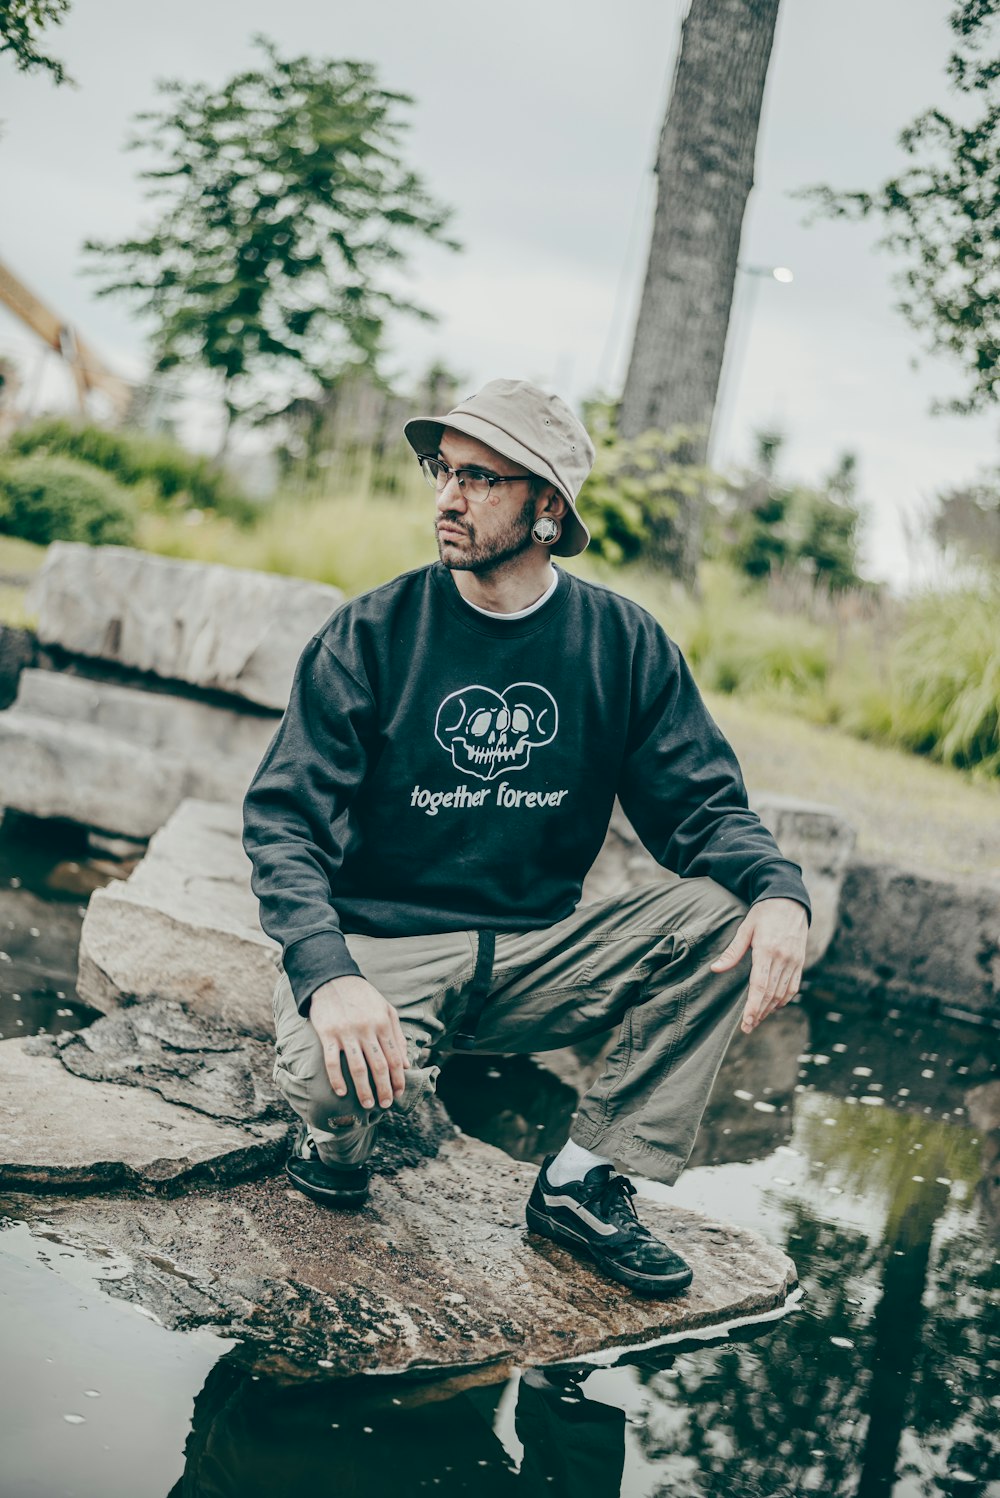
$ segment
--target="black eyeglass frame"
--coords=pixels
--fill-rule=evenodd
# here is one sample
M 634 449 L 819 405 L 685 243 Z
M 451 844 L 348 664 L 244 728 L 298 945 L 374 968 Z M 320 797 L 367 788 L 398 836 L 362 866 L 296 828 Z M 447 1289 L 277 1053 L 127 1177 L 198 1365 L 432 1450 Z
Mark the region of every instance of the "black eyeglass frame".
M 535 480 L 536 475 L 529 473 L 523 475 L 503 476 L 472 466 L 453 468 L 437 456 L 428 454 L 418 454 L 417 458 L 422 470 L 425 463 L 433 463 L 449 475 L 439 491 L 435 482 L 433 486 L 439 492 L 443 492 L 452 477 L 456 477 L 464 495 L 465 491 L 461 475 L 470 475 L 479 480 L 485 480 L 489 486 L 486 495 L 478 499 L 471 495 L 465 496 L 474 503 L 485 503 L 489 502 L 494 484 Z

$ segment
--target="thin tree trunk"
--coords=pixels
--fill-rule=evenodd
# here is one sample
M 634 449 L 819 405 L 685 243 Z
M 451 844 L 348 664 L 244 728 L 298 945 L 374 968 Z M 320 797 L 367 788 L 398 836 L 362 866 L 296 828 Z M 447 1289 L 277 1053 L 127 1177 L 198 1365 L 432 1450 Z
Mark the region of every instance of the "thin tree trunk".
M 221 468 L 228 455 L 229 444 L 236 413 L 235 408 L 228 398 L 224 397 L 224 406 L 225 418 L 220 443 L 212 461 L 214 467 Z
M 682 30 L 682 40 L 657 158 L 658 196 L 647 272 L 619 420 L 621 435 L 631 438 L 651 428 L 669 433 L 679 426 L 698 430 L 679 455 L 685 462 L 704 463 L 718 387 L 734 287 L 744 210 L 751 187 L 761 105 L 780 0 L 693 0 Z

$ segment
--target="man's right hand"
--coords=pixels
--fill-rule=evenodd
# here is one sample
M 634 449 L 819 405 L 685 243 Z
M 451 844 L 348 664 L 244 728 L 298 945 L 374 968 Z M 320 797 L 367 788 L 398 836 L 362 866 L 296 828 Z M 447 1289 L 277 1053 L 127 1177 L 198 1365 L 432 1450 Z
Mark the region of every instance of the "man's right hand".
M 348 975 L 325 982 L 312 995 L 309 1017 L 321 1041 L 327 1073 L 334 1092 L 343 1098 L 348 1092 L 342 1064 L 344 1057 L 361 1106 L 367 1109 L 374 1107 L 374 1092 L 382 1108 L 388 1108 L 405 1090 L 406 1045 L 396 1009 L 362 976 Z

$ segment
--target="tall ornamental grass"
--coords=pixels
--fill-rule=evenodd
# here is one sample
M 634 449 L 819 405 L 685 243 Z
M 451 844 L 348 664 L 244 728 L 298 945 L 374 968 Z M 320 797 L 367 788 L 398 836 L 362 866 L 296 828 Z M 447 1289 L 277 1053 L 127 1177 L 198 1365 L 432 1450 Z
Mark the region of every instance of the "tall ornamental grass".
M 993 776 L 1000 775 L 1000 577 L 998 573 L 981 587 L 928 595 L 914 601 L 894 650 L 891 669 L 891 731 L 897 743 L 960 768 L 975 770 Z

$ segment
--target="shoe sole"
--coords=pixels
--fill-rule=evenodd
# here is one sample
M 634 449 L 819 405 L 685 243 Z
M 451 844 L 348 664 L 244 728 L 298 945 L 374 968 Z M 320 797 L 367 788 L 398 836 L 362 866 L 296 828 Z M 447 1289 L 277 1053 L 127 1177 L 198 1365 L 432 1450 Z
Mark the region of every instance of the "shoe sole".
M 592 1244 L 582 1235 L 540 1213 L 529 1205 L 526 1210 L 527 1225 L 531 1231 L 573 1249 L 583 1248 L 596 1265 L 611 1278 L 640 1294 L 665 1297 L 683 1292 L 692 1283 L 693 1273 L 690 1268 L 667 1276 L 647 1275 L 613 1263 L 594 1251 Z
M 348 1189 L 331 1190 L 315 1186 L 300 1179 L 294 1172 L 293 1166 L 290 1161 L 285 1167 L 285 1173 L 293 1185 L 301 1192 L 322 1205 L 333 1208 L 353 1208 L 361 1206 L 367 1201 L 369 1194 L 369 1185 L 349 1191 Z

